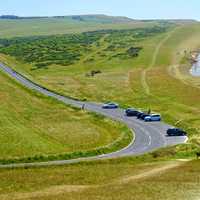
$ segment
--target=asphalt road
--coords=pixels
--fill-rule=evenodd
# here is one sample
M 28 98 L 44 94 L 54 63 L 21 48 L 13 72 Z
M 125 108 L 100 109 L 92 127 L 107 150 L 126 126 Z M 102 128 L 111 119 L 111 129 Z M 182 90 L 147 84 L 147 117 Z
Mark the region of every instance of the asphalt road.
M 84 158 L 69 160 L 54 161 L 37 163 L 12 164 L 6 165 L 0 165 L 0 168 L 24 167 L 27 166 L 35 166 L 58 165 L 80 162 L 81 161 L 101 159 L 110 158 L 114 158 L 126 156 L 137 155 L 141 155 L 163 147 L 176 145 L 183 143 L 187 141 L 187 136 L 179 137 L 170 137 L 166 136 L 166 130 L 172 126 L 166 124 L 162 122 L 146 122 L 139 120 L 134 117 L 129 117 L 125 116 L 123 109 L 116 109 L 110 110 L 106 109 L 102 109 L 102 104 L 86 102 L 79 101 L 71 99 L 55 93 L 29 80 L 9 67 L 4 65 L 5 64 L 0 63 L 0 70 L 7 74 L 13 78 L 26 87 L 30 89 L 34 90 L 47 96 L 52 97 L 68 105 L 69 105 L 81 108 L 84 103 L 85 109 L 89 111 L 95 112 L 101 114 L 114 120 L 120 121 L 124 123 L 132 130 L 135 137 L 131 144 L 125 148 L 119 151 L 108 154 L 87 158 Z

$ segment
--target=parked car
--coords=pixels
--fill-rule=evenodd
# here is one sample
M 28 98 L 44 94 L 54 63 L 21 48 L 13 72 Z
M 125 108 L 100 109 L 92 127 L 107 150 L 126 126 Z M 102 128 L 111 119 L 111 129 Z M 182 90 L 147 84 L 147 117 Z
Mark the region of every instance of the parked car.
M 161 121 L 161 115 L 157 114 L 151 114 L 149 115 L 144 117 L 144 121 L 148 122 L 149 121 Z
M 139 117 L 139 119 L 144 120 L 145 118 L 146 117 L 150 115 L 146 113 L 141 113 L 143 114 L 139 115 L 138 119 Z
M 140 111 L 139 111 L 137 115 L 137 118 L 140 119 L 143 114 L 146 114 L 144 112 Z
M 110 103 L 106 103 L 101 107 L 104 109 L 115 109 L 119 107 L 119 105 L 115 103 L 109 102 Z
M 138 116 L 136 115 L 140 112 L 133 108 L 129 108 L 125 110 L 126 116 Z
M 172 128 L 167 130 L 167 135 L 170 136 L 185 136 L 188 134 L 186 132 L 181 129 L 177 128 Z

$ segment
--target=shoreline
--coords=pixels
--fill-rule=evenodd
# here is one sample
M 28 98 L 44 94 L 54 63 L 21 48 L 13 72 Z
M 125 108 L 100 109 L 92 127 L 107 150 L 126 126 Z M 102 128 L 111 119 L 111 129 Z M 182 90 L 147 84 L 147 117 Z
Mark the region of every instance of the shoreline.
M 200 54 L 200 50 L 195 50 L 197 51 L 193 51 L 190 53 L 190 57 L 189 58 L 192 64 L 197 63 L 199 61 L 198 58 Z
M 190 72 L 190 74 L 194 77 L 200 77 L 200 51 L 198 52 L 197 50 L 195 53 L 191 54 L 191 65 L 192 65 L 189 72 Z

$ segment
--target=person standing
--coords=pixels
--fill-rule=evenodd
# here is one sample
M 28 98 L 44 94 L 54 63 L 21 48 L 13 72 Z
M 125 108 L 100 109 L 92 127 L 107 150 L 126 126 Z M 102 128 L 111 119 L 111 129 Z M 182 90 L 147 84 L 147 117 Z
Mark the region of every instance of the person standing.
M 86 109 L 85 108 L 85 104 L 82 104 L 82 110 Z

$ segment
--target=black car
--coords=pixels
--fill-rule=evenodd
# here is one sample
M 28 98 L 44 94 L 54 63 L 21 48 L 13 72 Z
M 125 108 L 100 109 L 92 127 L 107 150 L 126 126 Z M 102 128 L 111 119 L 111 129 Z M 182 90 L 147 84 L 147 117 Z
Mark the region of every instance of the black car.
M 144 120 L 145 118 L 145 117 L 149 116 L 149 114 L 142 112 L 140 112 L 137 116 L 138 119 Z
M 146 117 L 151 115 L 145 113 L 141 115 L 140 118 L 140 119 L 144 120 L 145 118 Z
M 142 118 L 140 117 L 145 113 L 140 111 L 139 111 L 136 116 L 137 116 L 138 119 Z
M 172 128 L 167 130 L 167 135 L 170 136 L 185 136 L 188 134 L 186 132 L 181 129 L 176 128 Z
M 125 110 L 126 116 L 137 116 L 137 115 L 139 111 L 136 110 L 132 108 L 129 108 Z

